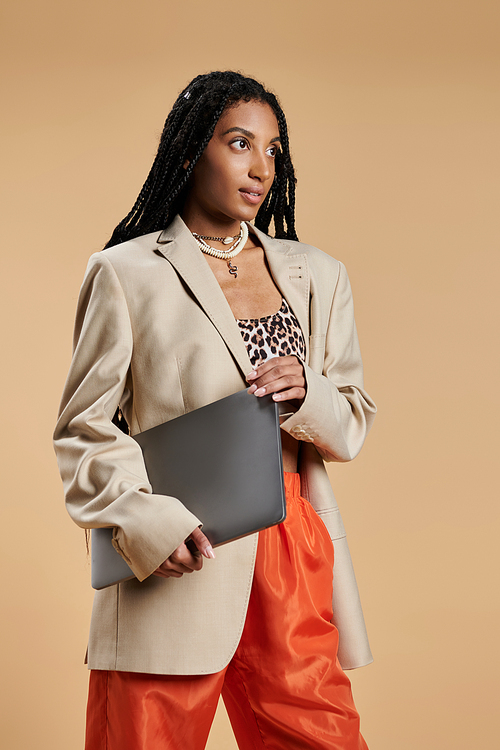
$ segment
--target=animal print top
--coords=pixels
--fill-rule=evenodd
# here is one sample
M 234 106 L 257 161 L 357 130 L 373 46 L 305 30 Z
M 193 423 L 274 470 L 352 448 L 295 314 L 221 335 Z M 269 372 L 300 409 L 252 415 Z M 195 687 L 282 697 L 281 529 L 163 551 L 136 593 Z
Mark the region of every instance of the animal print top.
M 273 357 L 290 355 L 294 354 L 305 360 L 305 343 L 303 333 L 295 316 L 289 307 L 287 302 L 283 297 L 280 310 L 276 314 L 257 319 L 240 319 L 236 321 L 238 325 L 248 352 L 251 363 L 255 365 Z

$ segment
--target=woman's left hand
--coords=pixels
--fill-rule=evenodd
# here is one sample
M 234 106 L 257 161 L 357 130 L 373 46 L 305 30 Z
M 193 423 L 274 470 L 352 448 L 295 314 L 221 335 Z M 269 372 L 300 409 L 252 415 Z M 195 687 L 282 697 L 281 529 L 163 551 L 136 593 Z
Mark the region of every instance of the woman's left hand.
M 289 401 L 294 400 L 302 403 L 306 394 L 306 382 L 302 362 L 294 355 L 272 358 L 257 366 L 247 377 L 247 381 L 251 383 L 249 391 L 258 397 L 268 394 L 273 394 L 273 399 L 277 401 Z

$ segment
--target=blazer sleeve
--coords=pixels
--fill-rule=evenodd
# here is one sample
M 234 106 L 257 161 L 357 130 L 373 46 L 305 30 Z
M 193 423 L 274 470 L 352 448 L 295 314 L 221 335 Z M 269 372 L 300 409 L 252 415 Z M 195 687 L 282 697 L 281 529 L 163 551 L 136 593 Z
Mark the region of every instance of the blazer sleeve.
M 320 375 L 304 363 L 304 369 L 307 387 L 306 396 L 300 408 L 282 424 L 281 428 L 297 439 L 313 443 L 324 460 L 345 462 L 351 460 L 359 453 L 376 414 L 375 404 L 363 389 L 363 368 L 355 323 L 351 288 L 344 264 L 340 263 L 325 337 L 325 350 L 323 370 Z
M 59 416 L 54 434 L 54 445 L 64 486 L 67 508 L 74 521 L 82 528 L 115 527 L 113 544 L 130 566 L 138 579 L 143 580 L 155 570 L 201 522 L 174 497 L 154 494 L 148 480 L 141 449 L 134 439 L 121 431 L 111 421 L 125 389 L 133 348 L 133 333 L 126 300 L 121 284 L 111 263 L 104 253 L 96 253 L 90 260 L 79 297 L 75 327 L 73 356 L 60 407 Z

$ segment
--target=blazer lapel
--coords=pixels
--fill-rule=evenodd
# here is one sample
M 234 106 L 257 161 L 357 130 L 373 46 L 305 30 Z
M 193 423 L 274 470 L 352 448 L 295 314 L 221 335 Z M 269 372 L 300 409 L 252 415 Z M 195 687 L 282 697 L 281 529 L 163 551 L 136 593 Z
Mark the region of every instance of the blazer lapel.
M 215 277 L 203 257 L 196 242 L 180 216 L 176 216 L 170 225 L 160 234 L 154 251 L 161 254 L 171 263 L 198 301 L 224 340 L 245 378 L 252 368 L 246 348 L 230 307 Z M 294 248 L 284 240 L 273 239 L 249 224 L 250 231 L 255 233 L 263 247 L 270 270 L 276 284 L 286 299 L 297 318 L 304 334 L 306 349 L 306 361 L 309 361 L 309 297 L 310 287 L 309 270 L 306 255 L 294 252 Z
M 309 340 L 310 330 L 309 317 L 310 277 L 307 257 L 306 253 L 297 253 L 294 247 L 285 240 L 278 240 L 270 237 L 251 225 L 250 230 L 254 232 L 259 239 L 264 249 L 270 270 L 276 284 L 289 304 L 299 323 L 304 335 L 306 350 L 306 362 L 309 362 Z
M 193 294 L 222 337 L 240 369 L 244 378 L 251 372 L 252 368 L 245 345 L 229 305 L 214 275 L 205 260 L 196 242 L 180 216 L 176 216 L 170 225 L 160 234 L 158 242 L 154 250 L 164 256 L 174 267 Z

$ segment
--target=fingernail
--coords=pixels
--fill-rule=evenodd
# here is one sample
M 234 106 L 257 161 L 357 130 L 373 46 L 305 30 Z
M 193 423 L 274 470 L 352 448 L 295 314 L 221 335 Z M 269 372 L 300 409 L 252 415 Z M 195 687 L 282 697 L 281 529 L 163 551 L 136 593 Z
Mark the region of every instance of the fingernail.
M 254 379 L 256 376 L 257 378 L 257 373 L 254 369 L 254 371 L 250 372 L 246 377 L 247 380 Z
M 207 558 L 214 559 L 215 559 L 215 554 L 213 549 L 211 546 L 207 546 L 204 551 Z
M 272 395 L 273 400 L 279 400 L 283 398 L 282 394 L 278 393 L 276 393 Z
M 256 396 L 261 396 L 265 394 L 266 393 L 266 389 L 265 387 L 261 387 L 254 392 Z
M 257 387 L 254 383 L 248 390 L 248 392 L 252 394 L 257 390 Z

